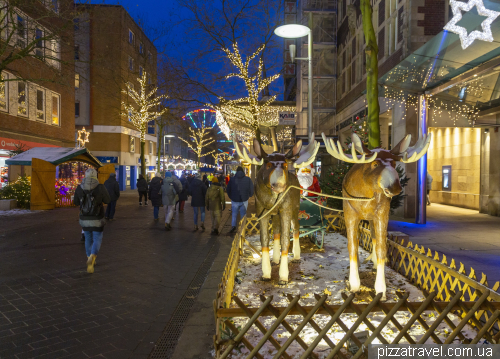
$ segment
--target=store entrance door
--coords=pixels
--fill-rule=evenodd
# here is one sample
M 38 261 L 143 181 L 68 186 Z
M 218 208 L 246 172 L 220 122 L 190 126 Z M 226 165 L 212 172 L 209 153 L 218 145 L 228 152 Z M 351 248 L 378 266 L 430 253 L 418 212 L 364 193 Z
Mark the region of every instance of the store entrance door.
M 31 199 L 30 210 L 40 210 L 55 209 L 55 192 L 54 188 L 55 178 L 56 166 L 44 160 L 33 158 L 32 161 L 31 194 Z

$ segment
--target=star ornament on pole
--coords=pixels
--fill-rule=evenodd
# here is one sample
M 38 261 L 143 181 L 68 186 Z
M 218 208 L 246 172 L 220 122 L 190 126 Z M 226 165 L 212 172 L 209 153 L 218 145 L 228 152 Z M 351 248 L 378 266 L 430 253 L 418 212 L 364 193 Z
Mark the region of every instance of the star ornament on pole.
M 78 139 L 77 137 L 78 148 L 83 148 L 85 147 L 85 143 L 87 143 L 89 142 L 89 138 L 90 132 L 86 131 L 84 126 L 82 129 L 83 130 L 78 130 Z M 85 137 L 82 137 L 83 136 Z
M 445 25 L 444 30 L 450 31 L 459 35 L 463 50 L 470 46 L 476 39 L 489 42 L 494 41 L 491 29 L 491 25 L 500 14 L 500 12 L 486 9 L 482 0 L 469 0 L 468 3 L 455 0 L 450 0 L 450 4 L 453 14 L 453 18 Z M 478 14 L 487 18 L 481 23 L 483 32 L 475 30 L 468 34 L 466 28 L 456 25 L 462 18 L 462 11 L 467 12 L 471 10 L 475 5 L 477 8 Z

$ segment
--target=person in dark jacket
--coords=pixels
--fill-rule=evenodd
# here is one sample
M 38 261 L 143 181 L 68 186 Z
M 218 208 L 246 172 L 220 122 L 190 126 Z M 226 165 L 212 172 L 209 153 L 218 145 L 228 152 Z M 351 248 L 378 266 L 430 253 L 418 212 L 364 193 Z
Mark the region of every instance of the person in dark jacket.
M 210 184 L 209 185 L 209 181 L 207 175 L 205 174 L 204 176 L 203 174 L 202 181 L 205 185 L 208 188 Z
M 148 204 L 147 199 L 148 201 L 148 184 L 146 180 L 142 174 L 139 174 L 139 178 L 137 181 L 137 188 L 139 195 L 139 205 L 142 205 L 142 199 L 144 196 L 145 202 L 146 207 Z
M 188 198 L 188 187 L 189 187 L 187 178 L 186 178 L 185 174 L 182 174 L 180 180 L 180 181 L 182 185 L 182 190 L 180 194 L 179 192 L 179 198 L 177 203 L 179 203 L 179 213 L 183 213 L 184 209 L 185 202 Z
M 113 220 L 115 212 L 117 201 L 120 196 L 119 184 L 116 179 L 116 173 L 110 173 L 109 178 L 105 181 L 104 185 L 109 194 L 110 198 L 110 202 L 107 206 L 105 214 L 105 219 L 109 220 Z
M 162 183 L 161 174 L 158 172 L 156 172 L 154 177 L 151 181 L 149 185 L 149 198 L 154 208 L 154 220 L 158 222 L 159 208 L 161 205 L 162 207 L 162 200 L 161 189 Z
M 109 204 L 111 200 L 110 195 L 106 187 L 98 182 L 97 173 L 95 169 L 89 168 L 85 173 L 85 177 L 82 182 L 75 191 L 74 200 L 74 205 L 79 206 L 82 204 L 87 193 L 91 193 L 93 198 L 94 206 L 97 206 L 98 210 L 96 215 L 86 215 L 82 214 L 82 210 L 80 210 L 79 222 L 84 232 L 85 238 L 85 246 L 87 258 L 87 272 L 93 274 L 96 257 L 102 244 L 103 230 L 106 223 L 103 204 Z
M 205 227 L 204 225 L 205 213 L 205 197 L 207 189 L 206 185 L 201 181 L 201 177 L 199 173 L 197 173 L 189 185 L 188 194 L 192 196 L 191 202 L 194 212 L 194 231 L 198 230 L 198 214 L 201 210 L 201 227 L 204 231 Z
M 236 230 L 238 211 L 240 214 L 240 219 L 244 216 L 248 207 L 248 199 L 254 195 L 254 187 L 253 183 L 250 178 L 246 176 L 241 166 L 239 166 L 235 176 L 231 178 L 226 189 L 229 198 L 231 199 L 232 205 L 231 209 L 232 213 L 232 227 L 230 233 L 234 232 Z

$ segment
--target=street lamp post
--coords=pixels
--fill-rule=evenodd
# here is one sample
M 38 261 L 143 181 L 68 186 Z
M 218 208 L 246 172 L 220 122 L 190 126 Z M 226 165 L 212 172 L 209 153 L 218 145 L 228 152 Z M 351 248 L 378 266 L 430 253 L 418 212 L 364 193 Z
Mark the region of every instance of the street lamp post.
M 176 136 L 168 134 L 163 136 L 163 159 L 164 171 L 168 170 L 167 169 L 165 160 L 166 162 L 165 150 L 166 152 L 165 139 L 168 138 L 168 144 L 170 144 L 170 139 Z
M 291 39 L 300 38 L 307 35 L 308 37 L 308 58 L 301 58 L 295 57 L 295 45 L 290 45 L 290 52 L 292 63 L 295 59 L 300 60 L 304 60 L 308 61 L 308 119 L 307 126 L 308 136 L 312 131 L 313 102 L 312 99 L 313 94 L 312 53 L 312 32 L 310 28 L 306 26 L 298 24 L 286 24 L 288 25 L 283 25 L 275 29 L 274 33 L 278 36 L 284 38 L 289 38 Z M 312 23 L 309 25 L 312 26 Z

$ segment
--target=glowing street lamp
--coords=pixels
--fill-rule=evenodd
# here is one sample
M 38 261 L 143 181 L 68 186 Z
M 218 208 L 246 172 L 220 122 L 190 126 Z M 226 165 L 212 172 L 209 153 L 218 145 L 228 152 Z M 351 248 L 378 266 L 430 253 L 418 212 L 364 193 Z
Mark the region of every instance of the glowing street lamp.
M 294 44 L 291 44 L 289 48 L 292 62 L 295 62 L 295 59 L 300 60 L 304 60 L 308 61 L 308 119 L 307 128 L 308 136 L 312 131 L 312 123 L 313 107 L 312 98 L 313 92 L 312 57 L 312 32 L 310 28 L 306 26 L 298 24 L 286 24 L 288 25 L 283 25 L 275 29 L 274 33 L 279 37 L 293 39 L 308 36 L 308 58 L 295 58 L 296 49 Z

